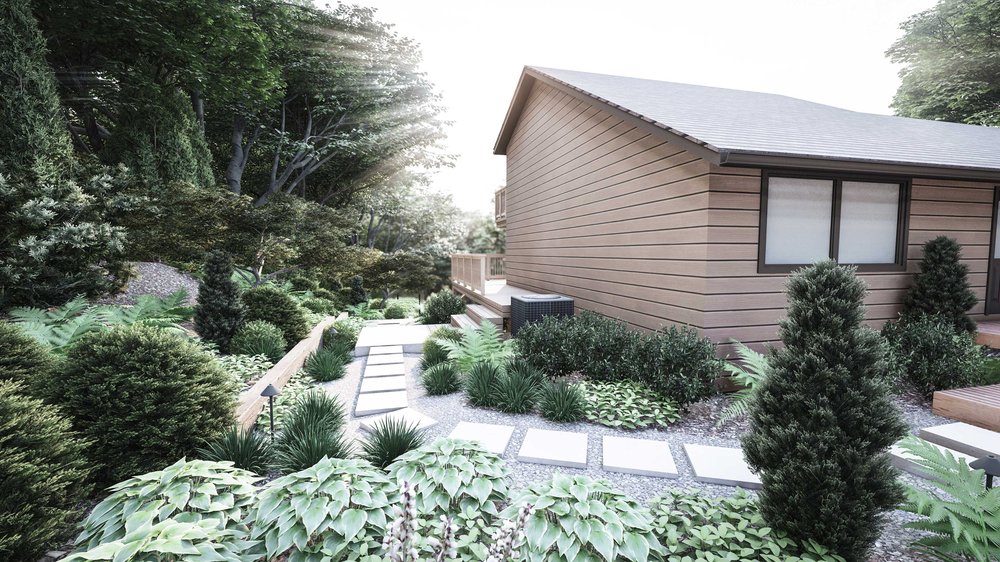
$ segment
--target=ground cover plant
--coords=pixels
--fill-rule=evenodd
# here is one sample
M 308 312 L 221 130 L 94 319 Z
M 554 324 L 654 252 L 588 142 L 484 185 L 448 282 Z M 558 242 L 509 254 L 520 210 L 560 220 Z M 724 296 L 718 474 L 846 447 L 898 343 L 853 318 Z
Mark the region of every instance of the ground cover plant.
M 585 418 L 590 422 L 611 427 L 627 429 L 641 429 L 651 427 L 664 427 L 680 420 L 680 411 L 676 404 L 669 400 L 661 398 L 640 383 L 630 382 L 598 382 L 584 381 L 580 385 L 587 406 L 584 412 Z
M 263 354 L 251 355 L 231 354 L 233 355 L 217 355 L 215 359 L 223 369 L 241 383 L 247 383 L 257 380 L 270 369 L 274 365 L 273 361 Z

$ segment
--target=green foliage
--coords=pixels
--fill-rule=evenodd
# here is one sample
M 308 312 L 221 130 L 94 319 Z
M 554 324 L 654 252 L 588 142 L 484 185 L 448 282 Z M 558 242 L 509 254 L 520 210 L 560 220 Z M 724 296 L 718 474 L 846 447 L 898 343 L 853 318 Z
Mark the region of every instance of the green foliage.
M 643 337 L 620 320 L 608 318 L 596 313 L 586 312 L 565 320 L 577 324 L 568 331 L 572 338 L 568 344 L 576 347 L 577 369 L 592 380 L 601 381 L 632 380 L 643 380 L 650 365 L 639 358 L 639 354 L 643 347 Z M 655 354 L 650 349 L 647 353 L 649 360 L 655 360 Z
M 399 496 L 396 485 L 381 472 L 365 461 L 324 458 L 308 468 L 273 481 L 259 493 L 259 499 L 248 519 L 252 526 L 251 538 L 260 541 L 250 552 L 252 559 L 276 559 L 287 552 L 288 562 L 304 562 L 308 560 L 355 560 L 380 553 L 380 542 Z
M 274 398 L 274 418 L 276 427 L 280 428 L 283 424 L 286 416 L 294 407 L 301 397 L 318 388 L 314 380 L 306 374 L 303 370 L 299 370 L 291 376 L 284 386 L 280 390 L 280 394 Z M 264 408 L 257 419 L 257 425 L 264 428 L 269 428 L 270 422 L 270 415 L 269 408 Z
M 231 424 L 236 392 L 232 379 L 220 368 L 211 355 L 190 341 L 156 328 L 134 325 L 88 335 L 69 351 L 63 376 L 53 378 L 51 401 L 62 405 L 73 418 L 74 427 L 95 442 L 90 451 L 100 482 L 107 482 L 160 467 L 193 451 L 202 441 L 219 433 Z
M 629 429 L 641 429 L 651 427 L 664 427 L 679 420 L 680 416 L 677 405 L 668 399 L 659 397 L 645 385 L 631 381 L 615 382 L 596 382 L 586 381 L 580 384 L 587 405 L 585 416 L 588 421 L 610 427 Z
M 568 423 L 580 421 L 585 417 L 588 406 L 585 395 L 580 386 L 562 381 L 552 381 L 543 385 L 539 396 L 538 404 L 542 417 L 552 421 Z
M 424 324 L 451 324 L 451 315 L 462 314 L 465 310 L 465 303 L 462 297 L 455 293 L 449 290 L 443 290 L 429 296 L 425 301 L 424 310 L 420 320 Z
M 243 562 L 241 555 L 247 545 L 242 533 L 218 528 L 212 520 L 191 522 L 168 519 L 150 526 L 140 527 L 119 540 L 108 542 L 88 551 L 75 553 L 61 560 L 69 562 L 118 562 L 125 559 L 134 562 L 186 562 L 190 560 L 212 560 L 226 562 Z
M 336 311 L 336 304 L 330 300 L 314 296 L 312 297 L 305 297 L 300 301 L 300 305 L 314 313 L 326 315 L 335 315 Z
M 500 363 L 513 354 L 513 342 L 502 340 L 502 334 L 494 324 L 484 321 L 479 328 L 463 330 L 463 339 L 457 342 L 441 339 L 437 340 L 440 345 L 449 351 L 449 360 L 463 373 L 467 373 L 475 363 L 486 361 Z
M 439 340 L 461 341 L 463 337 L 463 333 L 460 329 L 449 326 L 440 326 L 433 331 L 428 338 L 428 341 Z
M 354 306 L 368 302 L 368 294 L 364 287 L 364 281 L 363 277 L 359 275 L 354 275 L 349 281 L 349 288 L 347 291 L 347 299 L 349 304 Z
M 1000 359 L 990 357 L 984 360 L 983 369 L 981 377 L 981 383 L 985 385 L 1000 384 Z
M 734 347 L 740 362 L 726 362 L 723 366 L 724 370 L 729 373 L 732 383 L 738 386 L 740 389 L 728 396 L 729 403 L 720 415 L 716 426 L 720 426 L 734 419 L 746 417 L 749 413 L 749 408 L 755 391 L 766 377 L 768 366 L 768 361 L 766 356 L 749 348 L 740 342 L 733 340 Z
M 459 372 L 453 364 L 445 362 L 432 366 L 421 374 L 421 382 L 429 395 L 443 395 L 455 392 L 462 388 L 462 383 Z
M 280 328 L 268 322 L 259 320 L 253 320 L 244 324 L 236 333 L 230 343 L 230 351 L 235 354 L 248 355 L 261 355 L 272 361 L 278 361 L 283 357 L 288 346 Z
M 667 490 L 664 495 L 655 499 L 650 506 L 653 517 L 653 532 L 665 547 L 669 560 L 687 560 L 693 562 L 707 562 L 717 560 L 751 560 L 763 562 L 841 562 L 845 560 L 810 540 L 803 543 L 801 547 L 782 533 L 767 526 L 753 498 L 746 491 L 738 490 L 733 496 L 714 498 L 697 491 Z
M 534 410 L 544 383 L 544 374 L 523 360 L 513 358 L 506 362 L 503 374 L 497 381 L 494 387 L 496 408 L 508 413 L 527 413 Z
M 922 440 L 910 437 L 903 444 L 903 448 L 910 452 L 924 473 L 932 477 L 927 481 L 936 487 L 936 492 L 912 486 L 907 487 L 907 500 L 902 509 L 921 517 L 917 521 L 906 523 L 905 527 L 931 533 L 915 541 L 914 545 L 918 550 L 942 561 L 973 560 L 980 562 L 1000 561 L 1000 487 L 986 489 L 983 485 L 983 470 L 971 470 L 964 460 L 957 459 L 950 453 Z
M 380 469 L 384 469 L 394 462 L 398 457 L 407 452 L 418 448 L 424 444 L 423 434 L 416 423 L 409 423 L 398 417 L 386 417 L 376 422 L 366 440 L 362 442 L 363 457 L 372 464 Z
M 500 367 L 494 363 L 485 361 L 474 364 L 466 376 L 465 385 L 465 392 L 470 404 L 480 407 L 495 408 L 498 404 L 498 393 L 497 386 L 504 374 Z
M 28 335 L 19 327 L 9 323 L 0 321 L 0 381 L 7 380 L 23 383 L 24 391 L 33 394 L 39 394 L 39 388 L 44 385 L 52 377 L 58 366 L 57 358 L 52 354 L 35 339 Z
M 230 341 L 243 324 L 243 307 L 240 296 L 240 288 L 232 281 L 233 267 L 232 260 L 225 252 L 213 251 L 207 257 L 204 268 L 204 275 L 199 284 L 198 302 L 194 311 L 194 321 L 195 331 L 203 338 L 216 344 L 223 353 L 228 351 Z
M 233 426 L 223 434 L 213 439 L 206 441 L 203 448 L 198 449 L 197 455 L 204 460 L 219 462 L 231 462 L 234 467 L 261 475 L 267 474 L 273 453 L 269 436 L 253 427 L 246 429 L 237 426 Z
M 374 320 L 383 319 L 383 315 L 382 311 L 372 307 L 369 302 L 363 302 L 356 305 L 350 305 L 345 308 L 352 317 L 363 320 Z
M 716 357 L 715 345 L 710 339 L 699 336 L 693 328 L 670 326 L 643 338 L 639 353 L 641 370 L 645 372 L 645 376 L 640 375 L 637 380 L 645 382 L 653 391 L 674 401 L 682 407 L 714 395 L 716 380 L 721 374 L 724 362 Z
M 770 526 L 786 531 L 793 540 L 815 540 L 850 561 L 864 560 L 885 523 L 884 512 L 893 508 L 902 498 L 902 491 L 886 451 L 907 432 L 907 427 L 890 398 L 886 380 L 885 348 L 878 333 L 863 327 L 865 284 L 855 276 L 854 270 L 829 260 L 798 270 L 787 283 L 787 316 L 779 326 L 784 347 L 771 354 L 769 374 L 756 391 L 749 432 L 743 439 L 743 450 L 749 465 L 761 476 L 760 510 Z
M 401 303 L 397 302 L 388 303 L 383 310 L 383 317 L 386 319 L 401 319 L 406 318 L 411 314 L 412 309 Z
M 352 447 L 343 434 L 345 410 L 342 403 L 322 389 L 314 389 L 303 394 L 283 417 L 278 438 L 275 444 L 275 466 L 283 475 L 308 468 L 324 458 L 346 458 L 352 455 Z
M 225 371 L 234 377 L 233 378 L 241 383 L 246 383 L 257 380 L 270 369 L 275 365 L 265 354 L 251 355 L 234 354 L 232 355 L 216 356 L 216 360 Z
M 287 293 L 275 287 L 269 286 L 260 286 L 243 292 L 242 299 L 246 309 L 245 316 L 246 321 L 260 320 L 268 322 L 280 328 L 289 348 L 303 339 L 308 336 L 309 330 L 303 310 L 298 305 Z
M 342 378 L 347 373 L 347 365 L 351 362 L 351 357 L 345 354 L 342 349 L 340 350 L 330 347 L 321 347 L 310 354 L 306 360 L 304 366 L 305 371 L 318 382 L 326 382 Z
M 423 352 L 420 365 L 422 370 L 425 371 L 437 365 L 449 361 L 449 352 L 437 341 L 433 339 L 429 339 L 424 342 L 423 348 Z
M 550 376 L 555 377 L 567 375 L 582 370 L 582 364 L 577 354 L 583 351 L 575 346 L 580 322 L 572 318 L 551 315 L 524 325 L 519 329 L 515 339 L 518 355 L 524 358 Z
M 335 321 L 331 329 L 328 329 L 324 336 L 324 342 L 333 341 L 339 342 L 346 347 L 353 351 L 356 346 L 359 335 L 364 326 L 364 321 L 356 317 Z M 335 335 L 331 334 L 333 330 L 337 331 Z
M 968 278 L 968 266 L 960 262 L 961 256 L 961 246 L 953 239 L 944 236 L 940 236 L 925 243 L 923 247 L 923 256 L 920 263 L 920 271 L 914 277 L 912 285 L 905 296 L 903 306 L 903 317 L 911 317 L 925 315 L 938 315 L 948 320 L 958 330 L 975 332 L 976 324 L 966 313 L 978 302 L 975 293 L 971 290 Z
M 37 560 L 45 547 L 75 515 L 75 504 L 86 498 L 89 491 L 88 478 L 91 468 L 86 459 L 87 442 L 79 438 L 70 428 L 70 422 L 59 409 L 22 394 L 23 387 L 13 381 L 0 379 L 0 558 L 7 560 Z
M 529 486 L 502 514 L 505 518 L 515 517 L 521 505 L 532 505 L 536 511 L 528 518 L 525 528 L 528 561 L 572 562 L 580 560 L 645 562 L 663 556 L 666 552 L 653 532 L 653 519 L 649 511 L 613 488 L 610 482 L 603 480 L 594 481 L 584 476 L 570 476 L 557 473 L 550 480 Z
M 415 489 L 417 510 L 423 514 L 444 515 L 471 511 L 496 516 L 501 505 L 507 501 L 510 474 L 500 457 L 487 451 L 479 443 L 443 438 L 402 455 L 388 467 L 390 479 L 398 483 L 409 482 Z
M 892 351 L 893 357 L 909 383 L 922 394 L 929 396 L 935 391 L 981 384 L 983 378 L 984 356 L 982 348 L 975 343 L 973 335 L 965 331 L 957 331 L 947 318 L 934 315 L 902 316 L 899 321 L 886 323 L 883 333 Z

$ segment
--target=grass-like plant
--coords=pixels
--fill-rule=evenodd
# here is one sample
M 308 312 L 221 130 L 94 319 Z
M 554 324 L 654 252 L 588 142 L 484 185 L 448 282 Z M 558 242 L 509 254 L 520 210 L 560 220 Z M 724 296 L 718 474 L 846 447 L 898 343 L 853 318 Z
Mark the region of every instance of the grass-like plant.
M 449 353 L 449 358 L 458 368 L 462 373 L 467 373 L 475 363 L 486 361 L 501 363 L 513 354 L 513 342 L 502 340 L 502 334 L 494 324 L 484 321 L 480 327 L 474 329 L 470 328 L 463 330 L 463 336 L 461 341 L 452 341 L 444 339 L 437 340 Z
M 436 365 L 449 361 L 449 351 L 436 340 L 427 340 L 423 347 L 423 353 L 420 364 L 422 370 L 425 371 Z
M 304 367 L 305 371 L 318 382 L 326 382 L 342 378 L 347 373 L 347 365 L 350 360 L 348 356 L 338 352 L 334 349 L 326 348 L 321 347 L 309 355 L 305 362 Z
M 552 421 L 569 423 L 579 421 L 584 418 L 587 406 L 584 394 L 578 385 L 568 383 L 564 381 L 554 381 L 543 385 L 540 394 L 538 404 L 542 417 Z
M 198 449 L 197 454 L 200 458 L 209 461 L 222 462 L 229 461 L 237 468 L 245 470 L 261 475 L 266 475 L 272 458 L 272 448 L 269 436 L 253 427 L 246 429 L 238 426 L 234 426 L 214 439 L 206 441 L 204 447 Z
M 401 455 L 409 451 L 420 447 L 424 442 L 423 432 L 418 428 L 418 424 L 407 421 L 401 418 L 389 416 L 375 423 L 367 439 L 362 443 L 363 457 L 378 468 L 385 468 L 393 462 Z
M 716 425 L 720 426 L 734 419 L 748 416 L 749 408 L 755 389 L 765 378 L 768 366 L 768 361 L 766 356 L 751 349 L 743 343 L 733 340 L 733 344 L 739 360 L 738 362 L 727 361 L 722 368 L 730 374 L 732 382 L 742 388 L 728 396 L 729 403 L 720 415 Z
M 659 396 L 641 383 L 624 381 L 612 383 L 586 381 L 580 384 L 585 396 L 587 404 L 585 416 L 588 421 L 610 427 L 629 429 L 640 429 L 650 427 L 663 427 L 680 420 L 679 410 L 675 402 Z
M 353 447 L 343 434 L 345 409 L 341 402 L 323 390 L 311 390 L 302 396 L 283 417 L 279 435 L 275 445 L 275 465 L 278 470 L 285 474 L 310 467 L 324 457 L 335 458 L 346 458 L 352 455 Z
M 443 395 L 452 393 L 461 389 L 462 385 L 459 373 L 454 365 L 450 363 L 440 363 L 423 372 L 421 376 L 421 382 L 429 395 Z
M 491 362 L 484 361 L 475 364 L 467 374 L 465 382 L 465 392 L 470 404 L 480 407 L 492 408 L 497 406 L 497 384 L 504 374 L 499 366 Z
M 515 358 L 506 363 L 504 375 L 497 382 L 495 386 L 496 392 L 495 397 L 496 407 L 502 411 L 510 413 L 526 413 L 534 410 L 539 398 L 544 382 L 544 375 L 538 370 L 525 361 Z

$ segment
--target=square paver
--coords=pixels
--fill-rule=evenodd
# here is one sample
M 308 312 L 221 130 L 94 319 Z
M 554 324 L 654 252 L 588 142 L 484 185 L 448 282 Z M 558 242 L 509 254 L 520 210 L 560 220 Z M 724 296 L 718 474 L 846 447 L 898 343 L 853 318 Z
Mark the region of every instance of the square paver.
M 406 408 L 394 411 L 364 419 L 360 423 L 361 428 L 367 431 L 372 431 L 375 425 L 385 419 L 400 419 L 408 424 L 415 425 L 419 429 L 426 429 L 438 424 L 437 420 L 418 411 L 412 408 Z
M 374 346 L 369 348 L 368 355 L 370 356 L 374 355 L 393 354 L 403 354 L 403 347 L 400 345 L 390 345 L 388 346 Z
M 677 478 L 679 475 L 667 442 L 605 435 L 602 439 L 603 468 L 608 471 L 667 478 Z
M 746 462 L 741 448 L 734 448 L 689 444 L 684 444 L 684 449 L 695 475 L 695 481 L 731 486 L 737 486 L 748 489 L 761 489 L 761 482 L 758 476 L 752 472 Z
M 385 364 L 383 365 L 366 365 L 364 369 L 363 376 L 365 378 L 383 377 L 392 376 L 400 376 L 406 374 L 405 365 L 401 364 Z
M 355 407 L 354 414 L 356 417 L 387 412 L 402 409 L 408 407 L 407 392 L 405 391 L 397 391 L 359 394 Z
M 371 355 L 367 359 L 366 365 L 399 364 L 404 363 L 404 356 L 400 353 L 398 354 L 389 354 Z
M 388 376 L 386 377 L 368 377 L 363 379 L 360 386 L 360 393 L 367 393 L 406 390 L 406 378 L 403 376 Z
M 918 457 L 897 445 L 890 448 L 889 453 L 892 465 L 899 469 L 923 478 L 934 478 L 928 473 L 926 468 L 917 463 Z M 976 460 L 976 457 L 964 454 L 932 443 L 932 445 L 943 452 L 947 452 L 959 460 L 963 460 L 968 464 Z
M 962 453 L 980 458 L 991 454 L 1000 456 L 1000 433 L 992 431 L 960 422 L 924 428 L 920 430 L 920 437 L 928 441 Z
M 587 447 L 588 435 L 583 433 L 535 429 L 528 429 L 517 456 L 518 461 L 567 467 L 582 468 L 587 468 Z
M 487 450 L 501 456 L 505 451 L 511 438 L 514 428 L 510 426 L 469 422 L 458 422 L 458 424 L 448 436 L 449 438 L 476 441 L 483 445 Z

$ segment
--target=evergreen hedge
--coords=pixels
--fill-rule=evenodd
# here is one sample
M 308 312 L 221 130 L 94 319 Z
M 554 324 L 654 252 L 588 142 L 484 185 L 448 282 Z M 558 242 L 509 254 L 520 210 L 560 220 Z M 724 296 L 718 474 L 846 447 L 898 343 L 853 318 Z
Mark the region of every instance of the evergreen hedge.
M 215 343 L 223 353 L 227 353 L 231 340 L 243 324 L 243 306 L 238 285 L 232 280 L 233 268 L 233 261 L 225 252 L 213 251 L 208 254 L 204 269 L 204 276 L 199 285 L 198 301 L 194 313 L 195 330 L 202 338 Z

